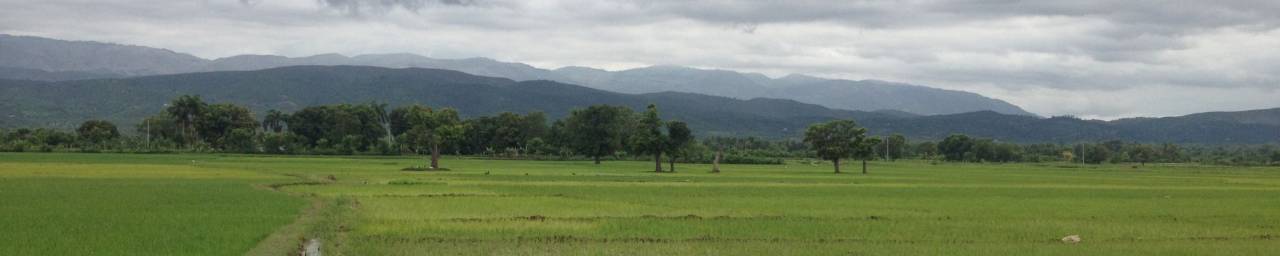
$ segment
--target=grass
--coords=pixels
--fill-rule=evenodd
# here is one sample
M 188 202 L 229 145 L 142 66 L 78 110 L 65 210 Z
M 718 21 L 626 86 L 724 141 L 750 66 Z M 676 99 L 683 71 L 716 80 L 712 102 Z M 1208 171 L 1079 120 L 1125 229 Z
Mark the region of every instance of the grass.
M 246 184 L 278 180 L 270 175 L 234 170 L 209 169 L 186 165 L 164 165 L 141 163 L 58 163 L 58 158 L 83 156 L 30 154 L 16 155 L 6 154 L 0 157 L 0 212 L 0 255 L 232 255 L 244 253 L 281 225 L 291 222 L 302 205 L 299 198 L 255 188 Z
M 1280 169 L 1174 165 L 1137 167 L 1118 165 L 1064 168 L 1055 164 L 931 164 L 920 162 L 871 163 L 871 174 L 831 174 L 830 166 L 795 163 L 778 166 L 725 165 L 721 174 L 711 174 L 707 165 L 678 165 L 680 173 L 651 173 L 652 163 L 620 161 L 594 165 L 589 162 L 522 161 L 445 158 L 442 163 L 450 172 L 404 172 L 399 169 L 423 163 L 421 158 L 381 157 L 297 157 L 206 155 L 0 154 L 0 193 L 6 218 L 0 219 L 0 255 L 53 254 L 238 254 L 256 248 L 292 248 L 299 241 L 290 235 L 322 239 L 326 255 L 409 255 L 440 254 L 561 255 L 784 254 L 788 255 L 909 254 L 981 255 L 998 254 L 1075 255 L 1087 254 L 1268 255 L 1280 248 Z M 1064 244 L 1057 240 L 1073 233 L 1084 238 L 1081 244 Z M 127 215 L 141 207 L 152 214 L 142 217 Z

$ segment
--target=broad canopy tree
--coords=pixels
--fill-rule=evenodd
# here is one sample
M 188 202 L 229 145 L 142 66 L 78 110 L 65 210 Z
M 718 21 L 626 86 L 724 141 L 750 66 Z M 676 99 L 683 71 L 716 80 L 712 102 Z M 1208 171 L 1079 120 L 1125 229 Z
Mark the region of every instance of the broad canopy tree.
M 241 131 L 239 136 L 233 137 L 240 140 L 245 140 L 243 134 L 252 134 L 252 130 L 256 128 L 259 124 L 248 109 L 242 106 L 230 104 L 217 104 L 211 105 L 203 101 L 200 96 L 192 95 L 182 95 L 172 101 L 165 110 L 176 126 L 180 139 L 180 143 L 187 145 L 202 141 L 208 142 L 216 148 L 227 149 L 229 135 L 237 129 L 245 129 L 250 131 Z M 245 144 L 241 141 L 234 144 Z
M 652 104 L 649 104 L 644 114 L 639 117 L 635 133 L 630 136 L 629 145 L 636 154 L 646 154 L 653 155 L 655 164 L 655 172 L 663 172 L 662 167 L 661 156 L 668 146 L 668 136 L 664 132 L 664 124 L 659 117 L 656 106 Z
M 116 125 L 110 122 L 102 120 L 90 120 L 82 123 L 76 130 L 77 133 L 81 140 L 97 145 L 118 138 L 120 135 Z
M 961 161 L 965 159 L 965 155 L 974 145 L 974 140 L 965 135 L 959 134 L 952 134 L 937 144 L 939 154 L 942 154 L 947 161 Z
M 385 131 L 373 108 L 368 105 L 360 105 L 340 104 L 308 107 L 288 115 L 287 124 L 287 130 L 301 137 L 306 144 L 311 147 L 332 148 L 347 152 L 364 151 L 377 144 L 385 135 Z
M 204 114 L 196 121 L 197 134 L 202 138 L 210 142 L 213 147 L 221 149 L 236 149 L 241 152 L 251 148 L 252 133 L 258 125 L 250 110 L 242 106 L 227 104 L 215 104 L 207 106 Z
M 818 156 L 824 159 L 832 161 L 836 173 L 840 173 L 840 159 L 845 158 L 855 157 L 863 160 L 863 173 L 866 173 L 865 160 L 874 156 L 873 146 L 880 141 L 866 138 L 866 128 L 859 127 L 853 120 L 835 120 L 830 122 L 814 124 L 808 127 L 805 133 L 804 142 L 808 143 Z
M 563 122 L 563 132 L 569 145 L 576 153 L 592 158 L 595 164 L 600 164 L 600 158 L 611 155 L 622 148 L 624 139 L 628 137 L 626 131 L 631 119 L 631 110 L 625 107 L 605 105 L 594 105 L 587 108 L 573 110 Z
M 678 157 L 689 155 L 691 150 L 693 152 L 692 146 L 694 146 L 694 137 L 691 130 L 686 123 L 679 121 L 671 121 L 667 123 L 667 137 L 666 150 L 670 164 L 669 172 L 676 172 L 675 163 Z
M 402 119 L 402 124 L 410 127 L 404 133 L 406 143 L 410 143 L 416 148 L 430 148 L 430 167 L 438 170 L 441 145 L 446 146 L 461 139 L 466 129 L 465 125 L 461 120 L 457 111 L 451 108 L 446 108 L 438 110 L 434 110 L 428 107 L 417 105 L 399 108 L 392 113 L 399 112 Z

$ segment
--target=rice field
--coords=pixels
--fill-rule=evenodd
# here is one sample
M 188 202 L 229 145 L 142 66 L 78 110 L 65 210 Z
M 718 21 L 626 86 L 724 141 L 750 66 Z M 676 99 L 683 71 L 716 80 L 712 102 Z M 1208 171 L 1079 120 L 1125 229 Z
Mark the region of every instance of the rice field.
M 719 174 L 710 174 L 708 165 L 678 165 L 678 173 L 652 173 L 652 162 L 614 160 L 597 166 L 588 162 L 494 160 L 445 158 L 441 164 L 451 171 L 407 172 L 399 169 L 424 163 L 420 157 L 291 157 L 212 155 L 0 154 L 0 255 L 67 254 L 122 255 L 278 255 L 296 249 L 304 239 L 320 239 L 325 255 L 869 255 L 902 254 L 957 255 L 1025 254 L 1044 255 L 1207 255 L 1269 255 L 1280 249 L 1280 169 L 1173 165 L 1109 165 L 1084 167 L 1061 164 L 933 164 L 917 161 L 871 162 L 869 174 L 832 174 L 830 165 L 797 161 L 782 165 L 726 165 Z M 1059 240 L 1068 235 L 1080 235 L 1082 242 L 1070 245 Z

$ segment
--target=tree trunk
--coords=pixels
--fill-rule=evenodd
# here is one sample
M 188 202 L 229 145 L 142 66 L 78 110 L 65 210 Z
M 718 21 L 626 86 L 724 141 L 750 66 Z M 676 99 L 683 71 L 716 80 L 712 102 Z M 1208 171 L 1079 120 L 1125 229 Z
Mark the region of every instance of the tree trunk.
M 672 155 L 669 155 L 668 158 L 670 164 L 669 167 L 669 172 L 673 172 L 672 173 L 676 172 L 675 164 L 676 160 L 676 156 Z
M 835 173 L 837 174 L 841 173 L 840 170 L 840 160 L 839 158 L 835 158 L 834 160 L 833 158 L 833 164 L 835 169 Z
M 661 156 L 661 152 L 657 152 L 659 153 L 655 153 L 654 157 L 655 163 L 655 172 L 663 172 L 662 167 Z
M 392 133 L 391 128 L 389 122 L 388 122 L 384 120 L 383 125 L 385 129 L 387 136 L 387 141 L 390 147 L 394 148 L 395 142 L 395 137 Z
M 594 164 L 599 165 L 601 163 L 600 158 L 600 156 L 596 155 L 598 156 L 593 156 Z
M 713 166 L 712 173 L 719 173 L 720 171 L 719 164 L 720 160 L 722 157 L 722 151 L 718 150 L 715 155 L 714 159 L 713 160 Z
M 862 161 L 862 174 L 867 174 L 867 162 L 864 158 Z
M 438 163 L 439 155 L 439 147 L 438 143 L 433 143 L 432 148 L 431 157 L 431 161 L 430 163 L 431 169 L 438 169 L 439 167 Z

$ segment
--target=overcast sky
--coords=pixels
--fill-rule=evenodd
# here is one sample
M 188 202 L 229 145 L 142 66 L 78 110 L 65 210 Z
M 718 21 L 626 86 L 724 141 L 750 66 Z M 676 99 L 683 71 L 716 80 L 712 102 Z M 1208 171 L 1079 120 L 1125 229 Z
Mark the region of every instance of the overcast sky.
M 164 48 L 210 58 L 252 53 L 297 56 L 320 54 L 412 53 L 439 58 L 485 57 L 549 68 L 576 65 L 614 70 L 664 64 L 758 72 L 773 76 L 800 73 L 839 78 L 888 80 L 970 91 L 1005 100 L 1041 115 L 1071 115 L 1107 119 L 1132 116 L 1165 116 L 1202 112 L 1280 107 L 1280 1 L 1197 1 L 1023 1 L 1001 0 L 945 1 L 778 1 L 571 0 L 557 1 L 489 0 L 0 0 L 0 33 L 112 42 Z

